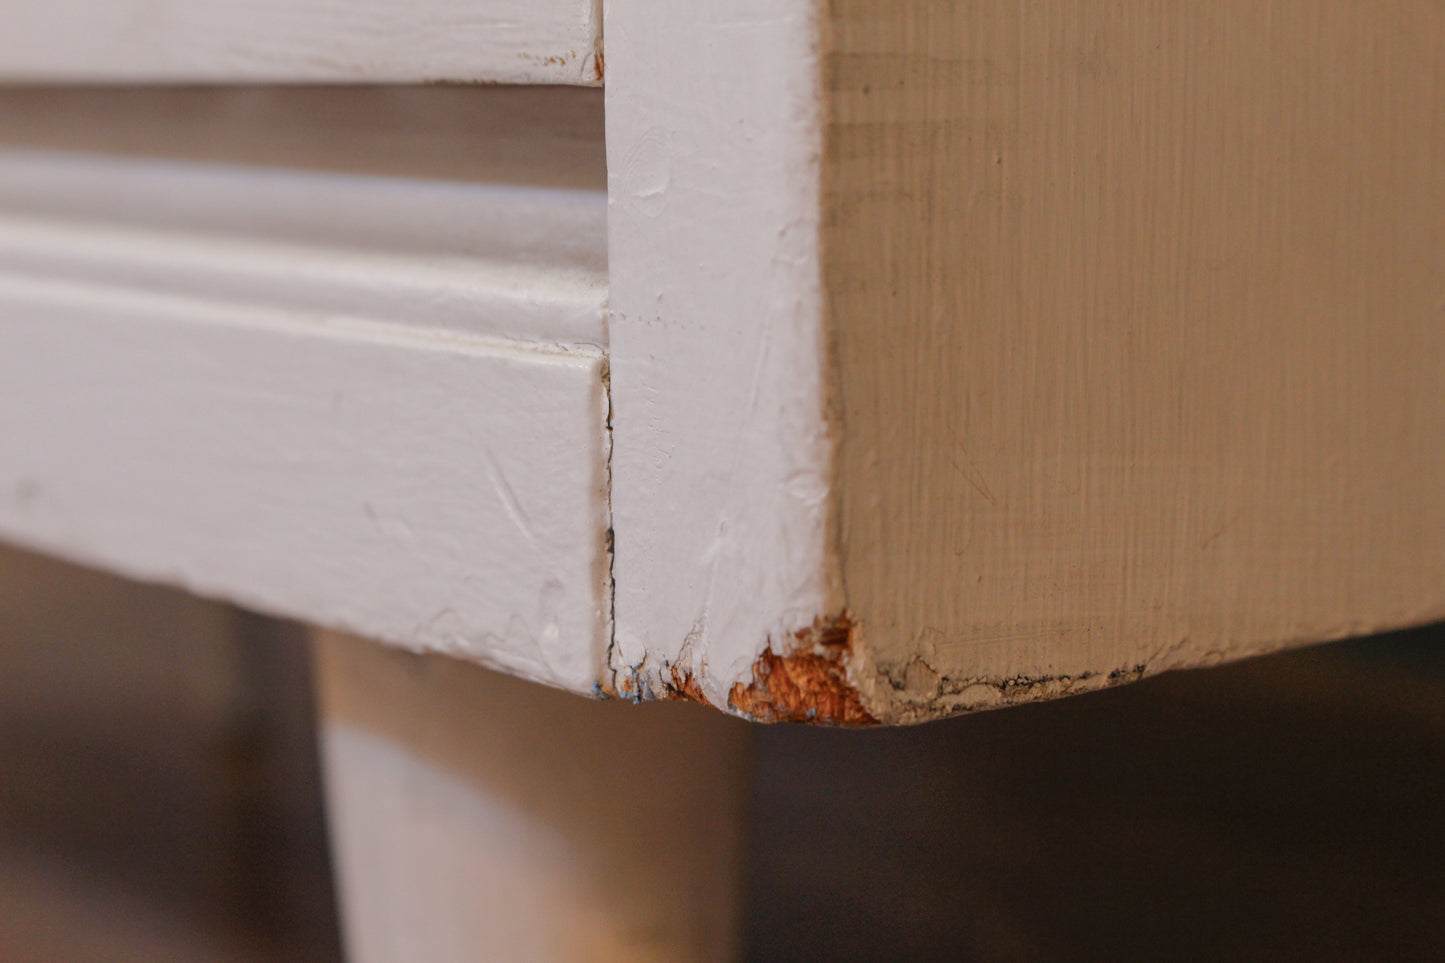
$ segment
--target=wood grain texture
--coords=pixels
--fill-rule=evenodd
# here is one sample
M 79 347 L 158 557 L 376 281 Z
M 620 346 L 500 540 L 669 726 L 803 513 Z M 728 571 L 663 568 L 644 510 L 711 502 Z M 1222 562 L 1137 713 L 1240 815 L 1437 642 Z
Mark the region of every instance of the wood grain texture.
M 64 0 L 48 3 L 8 0 L 0 6 L 0 79 L 9 82 L 283 82 L 312 81 L 417 82 L 456 81 L 506 83 L 601 84 L 603 68 L 600 46 L 600 4 L 593 0 L 430 0 L 401 4 L 384 0 L 229 0 L 213 3 L 188 3 L 183 0 Z
M 824 264 L 836 378 L 838 548 L 856 633 L 854 677 L 879 717 L 899 721 L 1094 687 L 1149 672 L 1445 617 L 1445 137 L 1445 10 L 1439 4 L 1332 2 L 882 3 L 833 0 L 825 61 Z
M 705 18 L 654 16 L 621 2 L 610 8 L 609 141 L 617 625 L 612 669 L 640 695 L 700 699 L 759 719 L 894 723 L 1080 691 L 1164 670 L 1445 617 L 1445 65 L 1445 13 L 1437 3 L 1035 3 L 822 0 Z

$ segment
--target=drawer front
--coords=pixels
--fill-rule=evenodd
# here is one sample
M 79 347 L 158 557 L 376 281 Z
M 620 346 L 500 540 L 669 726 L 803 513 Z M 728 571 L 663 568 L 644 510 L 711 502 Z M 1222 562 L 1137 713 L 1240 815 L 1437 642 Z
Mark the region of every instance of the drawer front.
M 45 82 L 63 81 L 206 82 L 327 81 L 405 82 L 454 81 L 529 84 L 599 84 L 602 78 L 600 5 L 592 0 L 363 0 L 225 0 L 197 3 L 180 0 L 61 0 L 44 3 L 7 0 L 0 4 L 0 81 Z
M 580 692 L 603 677 L 610 628 L 604 315 L 607 292 L 600 103 L 595 91 L 550 88 L 10 92 L 0 99 L 0 285 L 0 537 L 72 559 L 415 648 L 446 652 Z M 206 135 L 218 117 L 241 151 Z

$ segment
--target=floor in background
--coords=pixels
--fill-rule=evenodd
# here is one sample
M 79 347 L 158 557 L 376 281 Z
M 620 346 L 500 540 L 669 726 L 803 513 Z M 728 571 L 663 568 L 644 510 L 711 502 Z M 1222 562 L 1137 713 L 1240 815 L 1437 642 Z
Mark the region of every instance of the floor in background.
M 116 961 L 251 961 L 324 963 L 340 960 L 311 717 L 308 651 L 304 632 L 174 591 L 136 584 L 18 552 L 0 551 L 0 959 L 8 963 L 112 963 Z
M 8 850 L 0 861 L 0 958 L 9 963 L 70 963 L 74 961 L 121 963 L 265 963 L 277 959 L 272 946 L 241 927 L 232 927 L 201 918 L 169 902 L 146 899 L 80 865 L 48 856 L 26 858 Z
M 848 732 L 786 727 L 758 728 L 748 957 L 754 961 L 1007 961 L 1101 959 L 1427 960 L 1445 958 L 1445 636 L 1439 627 L 1291 653 L 1206 671 L 1174 673 L 1111 691 L 900 730 Z M 119 961 L 326 963 L 340 959 L 311 727 L 306 646 L 296 630 L 215 604 L 0 550 L 0 957 L 5 963 Z
M 749 956 L 756 961 L 969 961 L 1205 959 L 1209 960 L 1445 960 L 1445 628 L 1437 627 L 1293 652 L 1205 671 L 1171 673 L 1120 689 L 901 730 L 852 732 L 773 728 L 759 732 Z

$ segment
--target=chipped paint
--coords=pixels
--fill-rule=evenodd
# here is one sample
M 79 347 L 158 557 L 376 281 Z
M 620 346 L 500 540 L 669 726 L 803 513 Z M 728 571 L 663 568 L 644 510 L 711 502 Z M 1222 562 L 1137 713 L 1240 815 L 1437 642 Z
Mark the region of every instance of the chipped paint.
M 1162 670 L 1161 666 L 1139 663 L 1120 667 L 1108 672 L 1085 671 L 1074 674 L 1021 674 L 1005 677 L 957 677 L 938 674 L 932 664 L 916 656 L 906 666 L 881 669 L 872 677 L 875 687 L 864 686 L 869 704 L 885 708 L 878 714 L 880 723 L 892 725 L 911 725 L 947 717 L 1082 694 L 1134 682 Z M 879 685 L 888 687 L 888 694 L 873 690 Z M 932 685 L 918 686 L 919 679 L 927 679 Z
M 848 663 L 857 626 L 845 615 L 817 618 L 812 625 L 794 632 L 782 655 L 775 651 L 771 639 L 752 665 L 751 681 L 734 683 L 725 709 L 757 722 L 793 722 L 840 726 L 868 726 L 879 722 L 865 707 L 849 676 Z M 678 662 L 664 663 L 659 698 L 714 705 L 702 688 L 699 676 L 706 671 L 695 672 L 686 656 L 690 646 L 685 643 L 683 657 Z M 624 679 L 623 688 L 634 683 Z
M 810 626 L 794 633 L 792 643 L 784 654 L 776 654 L 770 642 L 753 665 L 751 683 L 735 683 L 729 695 L 729 708 L 745 717 L 764 722 L 800 722 L 840 726 L 862 726 L 878 724 L 878 720 L 865 708 L 857 690 L 849 678 L 847 663 L 851 654 L 855 626 L 847 614 L 830 617 L 820 617 Z
M 605 27 L 610 270 L 608 348 L 615 410 L 616 640 L 611 665 L 620 677 L 646 657 L 658 696 L 706 701 L 725 711 L 735 683 L 750 684 L 759 652 L 792 653 L 794 631 L 844 607 L 842 588 L 831 579 L 828 490 L 833 450 L 822 410 L 827 372 L 818 247 L 821 108 L 816 81 L 820 7 L 745 0 L 714 6 L 608 0 Z M 740 71 L 739 50 L 755 52 Z
M 683 668 L 674 663 L 667 666 L 670 679 L 664 682 L 665 698 L 692 701 L 707 705 L 711 705 L 702 690 L 698 680 L 691 670 Z
M 647 668 L 646 659 L 641 662 L 628 668 L 616 684 L 617 695 L 622 698 L 637 704 L 654 701 L 659 698 Z M 665 691 L 662 698 L 669 698 Z

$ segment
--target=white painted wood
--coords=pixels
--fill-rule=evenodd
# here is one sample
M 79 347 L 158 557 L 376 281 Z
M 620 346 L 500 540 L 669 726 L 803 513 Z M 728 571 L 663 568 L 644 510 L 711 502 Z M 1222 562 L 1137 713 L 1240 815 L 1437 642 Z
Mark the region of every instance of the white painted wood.
M 0 150 L 0 209 L 18 215 L 232 238 L 327 248 L 337 251 L 413 257 L 420 267 L 457 267 L 480 260 L 573 273 L 576 281 L 596 287 L 605 284 L 605 196 L 598 190 L 376 176 L 135 159 L 100 158 L 77 152 Z
M 607 89 L 611 306 L 610 342 L 614 443 L 613 477 L 617 637 L 612 662 L 620 690 L 645 696 L 665 691 L 674 667 L 698 678 L 709 701 L 726 706 L 731 685 L 747 676 L 768 639 L 781 641 L 840 604 L 840 586 L 830 572 L 827 525 L 830 445 L 823 415 L 825 366 L 819 245 L 818 34 L 811 3 L 758 0 L 703 6 L 611 0 L 606 7 L 610 74 Z
M 567 273 L 515 263 L 467 259 L 418 261 L 412 258 L 343 251 L 321 251 L 291 245 L 173 235 L 86 225 L 78 227 L 49 220 L 14 217 L 0 219 L 0 260 L 11 271 L 30 277 L 56 276 L 87 285 L 131 286 L 196 298 L 262 305 L 323 316 L 374 317 L 393 323 L 564 344 L 583 343 L 600 350 L 602 288 L 595 277 L 583 272 Z
M 444 88 L 60 90 L 0 89 L 0 218 L 6 223 L 3 260 L 10 271 L 356 316 L 551 343 L 602 345 L 606 270 L 605 168 L 600 92 L 565 88 Z
M 609 642 L 610 587 L 607 560 L 605 330 L 605 197 L 568 148 L 600 162 L 588 138 L 530 118 L 495 92 L 403 98 L 431 113 L 437 129 L 412 131 L 413 147 L 397 150 L 345 133 L 351 114 L 379 104 L 371 93 L 311 97 L 288 108 L 296 126 L 310 116 L 343 129 L 328 147 L 348 152 L 341 172 L 317 162 L 328 144 L 300 144 L 272 128 L 238 164 L 103 154 L 132 116 L 158 129 L 169 111 L 182 132 L 211 111 L 248 113 L 259 129 L 271 98 L 162 95 L 132 115 L 101 116 L 107 96 L 83 92 L 58 96 L 93 122 L 90 136 L 37 116 L 34 91 L 0 94 L 0 114 L 32 119 L 6 131 L 12 147 L 0 149 L 0 537 L 104 568 L 412 647 L 445 651 L 579 692 L 597 687 Z M 570 105 L 559 96 L 520 92 L 525 105 Z M 472 119 L 492 138 L 448 133 Z
M 621 691 L 696 697 L 765 719 L 900 722 L 1094 688 L 1157 671 L 1445 617 L 1445 324 L 1442 19 L 1427 6 L 1346 0 L 1287 8 L 1238 0 L 1166 7 L 1149 3 L 741 2 L 707 8 L 613 0 L 607 6 L 616 641 L 611 662 Z
M 267 611 L 476 659 L 537 680 L 585 691 L 594 686 L 607 643 L 604 399 L 600 357 L 354 320 L 300 320 L 277 312 L 91 285 L 0 275 L 0 534 L 19 543 L 136 577 L 163 581 Z
M 326 790 L 348 958 L 355 963 L 462 963 L 466 961 L 723 961 L 737 958 L 746 805 L 747 729 L 742 723 L 693 706 L 592 703 L 449 660 L 410 656 L 353 639 L 322 634 L 316 649 Z
M 598 84 L 602 79 L 599 6 L 594 0 L 437 0 L 229 0 L 199 3 L 170 0 L 60 0 L 47 3 L 8 0 L 0 5 L 0 82 L 244 82 L 345 81 L 392 82 L 477 81 L 500 83 Z

